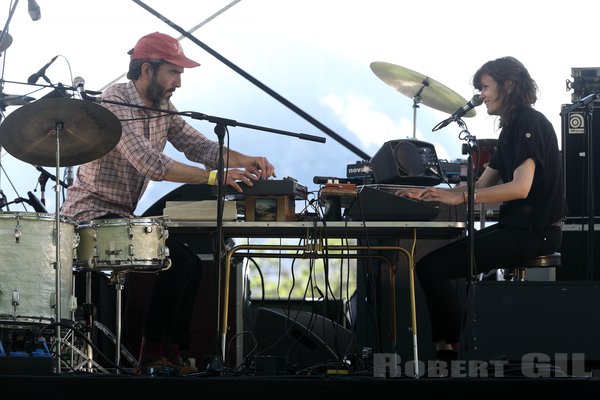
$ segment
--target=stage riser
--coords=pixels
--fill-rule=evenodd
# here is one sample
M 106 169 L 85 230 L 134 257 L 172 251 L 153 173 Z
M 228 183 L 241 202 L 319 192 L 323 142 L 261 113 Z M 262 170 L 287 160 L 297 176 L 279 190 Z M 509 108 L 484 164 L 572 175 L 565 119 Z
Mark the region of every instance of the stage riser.
M 466 323 L 461 349 L 463 359 L 490 360 L 506 359 L 510 361 L 520 362 L 524 357 L 533 353 L 541 353 L 553 360 L 567 354 L 569 358 L 574 354 L 584 354 L 586 362 L 597 362 L 600 358 L 600 313 L 596 306 L 600 303 L 600 282 L 477 282 L 470 287 L 467 303 Z

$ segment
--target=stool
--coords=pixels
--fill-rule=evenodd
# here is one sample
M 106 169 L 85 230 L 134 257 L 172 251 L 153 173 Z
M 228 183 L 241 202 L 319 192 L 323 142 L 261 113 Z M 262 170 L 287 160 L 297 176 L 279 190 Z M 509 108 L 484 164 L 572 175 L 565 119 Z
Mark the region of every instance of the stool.
M 527 270 L 531 268 L 548 268 L 557 267 L 561 265 L 561 252 L 556 252 L 552 254 L 539 256 L 534 258 L 527 261 L 521 262 L 517 265 L 511 266 L 505 266 L 504 269 L 512 269 L 514 272 L 514 280 L 519 281 L 524 281 L 526 274 Z

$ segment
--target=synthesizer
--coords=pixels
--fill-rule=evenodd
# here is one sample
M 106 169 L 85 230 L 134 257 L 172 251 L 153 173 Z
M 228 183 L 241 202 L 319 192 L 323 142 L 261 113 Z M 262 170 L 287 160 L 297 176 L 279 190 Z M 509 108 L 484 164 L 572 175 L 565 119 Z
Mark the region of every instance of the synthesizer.
M 299 184 L 294 178 L 286 177 L 279 180 L 271 179 L 265 180 L 261 179 L 253 182 L 253 186 L 249 186 L 242 182 L 238 183 L 243 190 L 242 194 L 229 186 L 224 186 L 223 191 L 224 195 L 229 199 L 242 199 L 248 196 L 278 196 L 283 195 L 288 196 L 292 196 L 297 200 L 305 200 L 308 196 L 308 190 L 306 186 Z M 216 195 L 216 186 L 214 189 Z
M 348 219 L 354 221 L 431 221 L 437 218 L 440 211 L 439 203 L 433 202 L 423 202 L 395 195 L 395 191 L 406 186 L 394 185 L 366 185 L 359 188 L 355 199 L 350 206 L 345 211 L 344 216 Z

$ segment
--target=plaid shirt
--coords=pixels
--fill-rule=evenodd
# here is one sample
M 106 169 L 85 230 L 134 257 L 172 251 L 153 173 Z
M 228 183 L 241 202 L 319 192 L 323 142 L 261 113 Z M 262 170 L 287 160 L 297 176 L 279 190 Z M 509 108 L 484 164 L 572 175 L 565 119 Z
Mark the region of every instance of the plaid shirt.
M 105 107 L 111 111 L 121 122 L 122 130 L 120 140 L 114 148 L 100 158 L 79 166 L 75 182 L 68 190 L 67 197 L 61 209 L 62 214 L 77 221 L 88 221 L 109 214 L 117 214 L 127 218 L 134 218 L 133 213 L 150 180 L 162 181 L 165 174 L 175 161 L 163 153 L 167 140 L 178 150 L 185 154 L 186 158 L 192 161 L 204 164 L 209 170 L 217 167 L 218 143 L 207 138 L 184 121 L 181 116 L 160 113 L 127 106 L 104 103 Z M 116 84 L 104 92 L 101 99 L 142 106 L 143 102 L 132 81 Z M 170 101 L 165 103 L 170 111 L 177 111 Z

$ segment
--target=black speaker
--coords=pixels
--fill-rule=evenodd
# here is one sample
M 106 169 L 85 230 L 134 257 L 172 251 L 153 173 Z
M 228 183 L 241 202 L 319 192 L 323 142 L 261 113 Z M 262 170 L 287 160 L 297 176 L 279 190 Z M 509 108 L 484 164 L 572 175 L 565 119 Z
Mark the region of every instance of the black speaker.
M 600 230 L 597 226 L 593 233 L 592 254 L 592 263 L 590 263 L 590 255 L 588 231 L 583 229 L 582 224 L 565 224 L 562 229 L 561 258 L 561 262 L 562 266 L 556 270 L 556 276 L 558 281 L 573 281 L 600 280 L 600 263 L 593 260 L 600 260 Z
M 290 366 L 297 370 L 341 361 L 346 357 L 356 352 L 356 344 L 354 334 L 343 326 L 325 317 L 304 311 L 291 310 L 288 315 L 278 311 L 262 307 L 257 309 L 256 319 L 253 332 L 256 340 L 256 356 L 275 356 L 284 357 Z
M 375 183 L 392 184 L 416 185 L 423 186 L 433 186 L 442 182 L 442 173 L 434 146 L 429 143 L 413 139 L 402 139 L 389 141 L 385 143 L 372 158 L 370 162 Z
M 504 359 L 513 362 L 520 362 L 526 354 L 541 353 L 554 360 L 557 354 L 566 354 L 571 356 L 575 353 L 583 353 L 587 362 L 598 362 L 600 358 L 600 348 L 596 339 L 600 336 L 600 315 L 594 306 L 600 302 L 600 282 L 493 282 L 484 281 L 473 283 L 470 287 L 467 300 L 466 326 L 460 348 L 463 353 L 461 359 L 467 359 L 487 361 Z
M 596 194 L 600 188 L 600 102 L 593 102 L 592 107 L 592 123 L 589 127 L 586 107 L 580 107 L 562 117 L 562 148 L 566 198 L 569 209 L 568 219 L 573 220 L 581 220 L 588 215 L 588 177 L 588 134 L 592 134 L 593 142 L 591 152 L 594 162 L 594 174 L 593 189 Z M 598 217 L 600 213 L 600 195 L 594 194 L 594 217 Z

